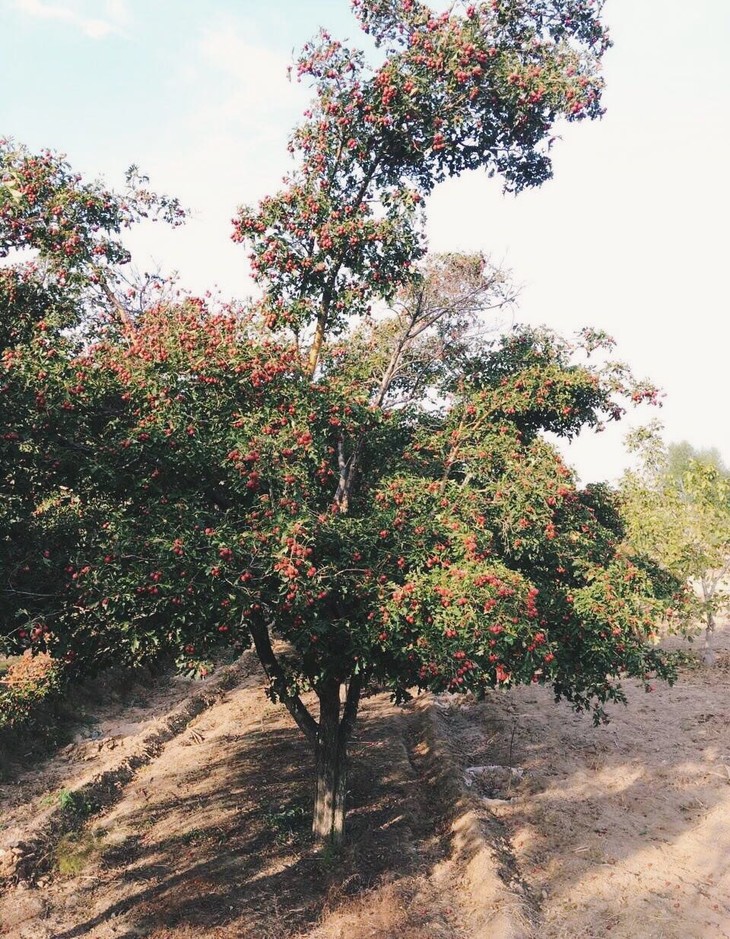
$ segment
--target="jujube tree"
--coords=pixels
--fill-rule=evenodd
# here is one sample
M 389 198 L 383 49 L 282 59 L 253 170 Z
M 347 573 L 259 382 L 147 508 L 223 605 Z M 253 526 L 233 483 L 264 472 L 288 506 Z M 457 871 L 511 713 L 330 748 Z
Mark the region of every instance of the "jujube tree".
M 124 192 L 117 193 L 98 182 L 85 182 L 63 157 L 50 151 L 35 153 L 9 139 L 0 139 L 0 259 L 0 350 L 0 605 L 5 643 L 16 649 L 48 633 L 48 616 L 58 614 L 65 553 L 73 553 L 84 532 L 77 489 L 81 467 L 90 452 L 80 437 L 74 400 L 82 391 L 84 375 L 72 361 L 92 331 L 113 323 L 132 323 L 134 291 L 122 274 L 131 257 L 122 240 L 124 231 L 146 218 L 158 218 L 173 225 L 181 222 L 185 216 L 177 200 L 153 193 L 135 167 L 128 172 Z M 67 381 L 63 398 L 45 392 L 61 375 Z
M 504 277 L 479 256 L 427 257 L 422 225 L 424 200 L 443 177 L 474 168 L 498 174 L 516 191 L 550 176 L 549 137 L 556 122 L 600 115 L 600 59 L 608 44 L 598 5 L 581 0 L 458 4 L 441 16 L 416 0 L 358 0 L 354 10 L 385 53 L 377 66 L 324 34 L 304 49 L 298 73 L 314 83 L 315 101 L 291 140 L 296 167 L 280 192 L 237 215 L 235 237 L 247 243 L 263 297 L 255 310 L 211 309 L 201 300 L 154 304 L 135 318 L 113 317 L 84 348 L 62 355 L 53 369 L 38 369 L 39 341 L 5 361 L 7 382 L 40 393 L 49 420 L 64 422 L 48 458 L 75 454 L 78 541 L 66 554 L 61 604 L 46 642 L 91 650 L 100 660 L 113 651 L 136 655 L 176 648 L 192 661 L 222 642 L 253 643 L 268 676 L 270 694 L 285 704 L 312 747 L 318 769 L 313 830 L 317 838 L 340 840 L 344 823 L 348 746 L 363 689 L 377 681 L 402 701 L 416 689 L 480 692 L 521 682 L 541 682 L 600 720 L 605 702 L 622 699 L 620 675 L 669 676 L 669 668 L 645 640 L 666 602 L 667 584 L 626 550 L 618 507 L 605 486 L 582 490 L 542 432 L 567 436 L 621 416 L 624 401 L 654 396 L 624 370 L 575 358 L 606 344 L 605 337 L 586 331 L 574 346 L 543 330 L 517 330 L 498 340 L 483 333 L 485 315 L 510 297 Z M 306 691 L 315 692 L 317 709 L 307 707 Z
M 62 604 L 47 640 L 62 653 L 83 649 L 104 659 L 178 649 L 191 664 L 225 641 L 243 646 L 252 638 L 270 680 L 271 695 L 285 703 L 316 751 L 319 769 L 316 832 L 326 838 L 341 832 L 346 780 L 346 747 L 362 690 L 375 680 L 403 701 L 416 689 L 482 691 L 521 682 L 550 682 L 558 694 L 601 717 L 604 702 L 623 699 L 617 674 L 668 675 L 660 656 L 644 642 L 668 598 L 653 571 L 625 554 L 621 519 L 611 493 L 600 487 L 579 491 L 571 473 L 540 431 L 567 435 L 617 415 L 622 387 L 614 374 L 573 362 L 578 349 L 546 332 L 518 331 L 500 340 L 444 344 L 443 335 L 463 333 L 447 304 L 433 327 L 418 333 L 417 288 L 396 313 L 359 328 L 324 352 L 317 380 L 307 378 L 295 341 L 265 336 L 256 322 L 233 311 L 212 313 L 200 301 L 148 311 L 132 333 L 101 340 L 40 387 L 56 414 L 74 386 L 72 450 L 87 449 L 77 486 L 82 536 L 63 569 Z M 346 460 L 358 448 L 358 484 L 350 487 L 346 511 L 338 501 Z M 301 696 L 306 689 L 317 693 L 320 711 L 312 715 Z

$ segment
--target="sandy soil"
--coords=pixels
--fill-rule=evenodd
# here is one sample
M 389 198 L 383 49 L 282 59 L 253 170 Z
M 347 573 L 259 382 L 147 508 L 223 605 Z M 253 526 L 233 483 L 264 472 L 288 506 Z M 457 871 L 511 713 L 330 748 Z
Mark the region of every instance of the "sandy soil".
M 263 696 L 261 675 L 250 663 L 201 684 L 170 682 L 86 714 L 73 744 L 1 785 L 0 868 L 7 876 L 0 898 L 0 934 L 15 939 L 131 939 L 142 935 L 154 939 L 468 939 L 473 936 L 494 939 L 730 939 L 730 633 L 724 630 L 716 669 L 687 668 L 675 688 L 659 686 L 651 695 L 629 685 L 629 708 L 614 708 L 611 725 L 596 728 L 538 688 L 517 689 L 479 704 L 454 697 L 422 698 L 406 709 L 395 709 L 383 694 L 366 698 L 354 748 L 348 847 L 339 855 L 315 851 L 308 834 L 312 763 L 306 747 L 286 713 Z

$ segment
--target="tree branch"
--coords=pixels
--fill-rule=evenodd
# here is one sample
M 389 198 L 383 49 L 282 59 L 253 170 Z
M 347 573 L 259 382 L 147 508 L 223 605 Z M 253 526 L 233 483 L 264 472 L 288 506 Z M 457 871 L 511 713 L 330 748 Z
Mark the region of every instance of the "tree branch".
M 268 631 L 263 625 L 251 623 L 249 627 L 258 657 L 270 682 L 272 689 L 276 695 L 287 708 L 300 729 L 312 746 L 316 746 L 318 735 L 318 725 L 298 695 L 291 693 L 288 688 L 285 673 L 273 650 Z
M 331 301 L 337 277 L 346 257 L 346 249 L 343 248 L 334 264 L 324 291 L 322 308 L 318 316 L 315 336 L 309 353 L 307 371 L 310 378 L 314 378 L 325 337 Z M 357 210 L 363 202 L 369 186 L 377 170 L 383 154 L 376 156 L 368 171 L 364 175 L 360 188 L 352 204 L 353 210 Z
M 340 724 L 340 732 L 343 736 L 348 740 L 354 728 L 357 715 L 360 697 L 364 683 L 362 675 L 356 675 L 350 680 L 342 717 Z

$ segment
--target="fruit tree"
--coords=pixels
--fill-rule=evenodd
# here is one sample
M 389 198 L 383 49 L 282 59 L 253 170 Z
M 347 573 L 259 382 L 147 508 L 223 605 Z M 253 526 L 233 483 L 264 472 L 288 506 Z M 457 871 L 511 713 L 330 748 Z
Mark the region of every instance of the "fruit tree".
M 40 457 L 74 476 L 41 511 L 73 516 L 73 537 L 62 542 L 59 597 L 41 640 L 67 655 L 144 656 L 175 648 L 192 667 L 220 642 L 254 646 L 268 677 L 271 696 L 285 704 L 312 747 L 317 767 L 313 830 L 318 839 L 340 841 L 344 825 L 348 747 L 363 690 L 375 682 L 403 701 L 416 690 L 475 692 L 526 682 L 548 683 L 560 697 L 602 719 L 605 702 L 623 699 L 619 676 L 670 677 L 670 670 L 646 640 L 666 603 L 666 581 L 628 552 L 615 496 L 603 485 L 581 489 L 544 432 L 567 437 L 621 416 L 625 400 L 651 398 L 655 392 L 615 366 L 594 364 L 606 338 L 588 330 L 570 343 L 545 330 L 517 329 L 498 339 L 485 330 L 491 311 L 511 298 L 506 278 L 481 255 L 427 256 L 423 228 L 424 202 L 440 179 L 476 168 L 498 175 L 511 190 L 542 184 L 550 175 L 549 146 L 556 122 L 598 117 L 601 111 L 600 59 L 608 44 L 598 4 L 582 0 L 502 0 L 456 4 L 441 15 L 417 0 L 353 0 L 360 23 L 382 49 L 376 64 L 323 33 L 300 56 L 298 74 L 313 83 L 315 99 L 290 141 L 296 165 L 280 192 L 237 214 L 234 238 L 247 244 L 262 299 L 251 309 L 211 306 L 200 299 L 150 303 L 134 318 L 111 314 L 78 348 L 52 354 L 37 322 L 27 343 L 6 355 L 2 380 L 12 394 L 27 394 L 28 441 L 40 430 L 47 435 Z

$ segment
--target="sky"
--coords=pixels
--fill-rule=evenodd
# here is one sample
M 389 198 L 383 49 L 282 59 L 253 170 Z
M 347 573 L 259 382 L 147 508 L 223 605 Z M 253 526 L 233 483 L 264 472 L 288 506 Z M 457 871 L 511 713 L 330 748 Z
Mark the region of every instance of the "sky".
M 662 409 L 640 408 L 603 434 L 583 434 L 567 452 L 583 481 L 616 480 L 629 461 L 622 440 L 628 430 L 656 417 L 664 422 L 667 441 L 687 440 L 697 448 L 717 448 L 730 466 L 730 306 L 725 280 L 730 212 L 730 2 L 717 0 L 608 0 L 605 13 L 615 45 L 605 59 L 607 113 L 602 121 L 568 126 L 554 149 L 554 178 L 537 190 L 505 197 L 497 180 L 475 172 L 439 186 L 427 206 L 429 245 L 439 251 L 481 250 L 510 270 L 521 291 L 514 321 L 543 324 L 567 335 L 586 325 L 606 330 L 618 342 L 615 355 L 664 390 Z M 285 142 L 310 98 L 306 87 L 286 79 L 295 51 L 321 27 L 357 46 L 361 40 L 347 0 L 25 0 L 0 0 L 0 136 L 10 136 L 34 149 L 46 147 L 66 153 L 75 169 L 120 188 L 126 167 L 137 163 L 157 189 L 178 196 L 193 214 L 183 230 L 142 230 L 130 241 L 138 266 L 177 270 L 183 284 L 200 293 L 216 284 L 225 295 L 241 297 L 252 293 L 244 249 L 229 240 L 235 208 L 276 190 L 290 165 Z

